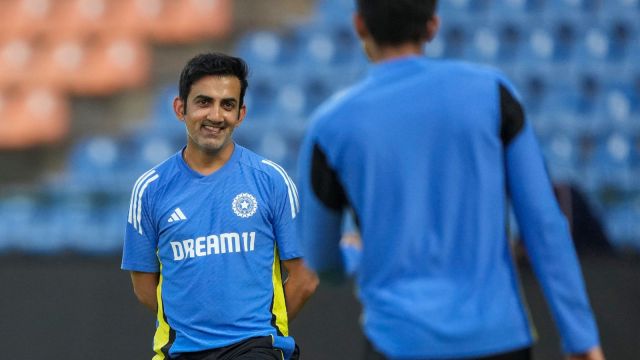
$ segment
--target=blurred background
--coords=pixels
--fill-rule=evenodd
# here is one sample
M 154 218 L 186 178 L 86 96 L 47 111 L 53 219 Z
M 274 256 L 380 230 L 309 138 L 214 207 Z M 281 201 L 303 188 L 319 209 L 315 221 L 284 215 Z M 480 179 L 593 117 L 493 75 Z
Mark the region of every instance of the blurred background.
M 295 177 L 297 151 L 311 111 L 331 94 L 362 78 L 368 67 L 350 23 L 354 4 L 349 0 L 0 0 L 0 343 L 1 359 L 150 359 L 155 317 L 135 301 L 128 274 L 118 269 L 131 187 L 138 176 L 179 149 L 185 142 L 185 131 L 170 109 L 181 67 L 196 53 L 219 50 L 245 58 L 251 68 L 247 97 L 248 117 L 236 134 L 237 142 L 279 163 Z M 425 48 L 428 57 L 470 60 L 495 66 L 507 73 L 519 90 L 529 118 L 537 132 L 562 207 L 569 218 L 608 359 L 640 359 L 640 151 L 640 0 L 441 0 L 439 6 L 443 24 L 438 37 Z M 359 308 L 350 282 L 338 285 L 324 284 L 291 328 L 302 347 L 304 359 L 359 359 L 365 344 L 358 326 Z M 536 359 L 561 359 L 558 337 L 524 256 L 520 262 L 522 282 L 541 338 L 535 348 Z M 517 245 L 517 224 L 512 223 L 513 237 Z

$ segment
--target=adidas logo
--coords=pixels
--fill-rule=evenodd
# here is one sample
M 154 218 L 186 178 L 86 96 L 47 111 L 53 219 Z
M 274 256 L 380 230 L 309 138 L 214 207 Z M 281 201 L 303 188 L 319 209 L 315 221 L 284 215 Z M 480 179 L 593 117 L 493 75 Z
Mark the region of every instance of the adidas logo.
M 187 220 L 187 218 L 181 210 L 180 208 L 176 208 L 173 212 L 171 216 L 168 220 L 169 223 L 171 223 L 175 221 Z

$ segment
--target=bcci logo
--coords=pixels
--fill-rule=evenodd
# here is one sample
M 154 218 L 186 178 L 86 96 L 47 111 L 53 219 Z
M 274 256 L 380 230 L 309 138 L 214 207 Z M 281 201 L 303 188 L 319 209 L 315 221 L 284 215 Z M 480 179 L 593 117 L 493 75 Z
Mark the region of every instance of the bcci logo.
M 250 217 L 254 215 L 257 209 L 258 205 L 255 197 L 248 193 L 239 193 L 234 199 L 232 203 L 232 208 L 235 214 L 240 217 L 245 218 Z

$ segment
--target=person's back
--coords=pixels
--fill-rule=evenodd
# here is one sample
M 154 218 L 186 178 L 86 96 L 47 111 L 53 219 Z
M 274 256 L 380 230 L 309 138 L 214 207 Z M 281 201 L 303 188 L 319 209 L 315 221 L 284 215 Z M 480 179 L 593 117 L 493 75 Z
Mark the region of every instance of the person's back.
M 338 235 L 339 211 L 346 205 L 353 207 L 362 237 L 362 261 L 356 277 L 364 310 L 363 325 L 366 336 L 377 350 L 390 358 L 453 358 L 487 356 L 531 347 L 534 335 L 520 292 L 506 232 L 506 190 L 510 193 L 531 257 L 555 314 L 567 353 L 582 353 L 598 346 L 598 338 L 566 224 L 555 201 L 531 127 L 526 122 L 512 86 L 498 71 L 458 62 L 435 61 L 420 57 L 405 43 L 398 45 L 391 39 L 376 42 L 368 30 L 366 21 L 382 21 L 385 15 L 393 18 L 395 6 L 413 6 L 412 13 L 424 6 L 408 0 L 395 5 L 375 1 L 359 2 L 356 27 L 371 58 L 376 62 L 366 80 L 331 100 L 316 112 L 301 154 L 302 229 L 309 263 L 321 272 L 338 267 Z M 430 39 L 437 27 L 437 17 L 425 35 L 419 39 Z
M 448 349 L 456 349 L 454 354 L 494 350 L 496 339 L 504 339 L 513 348 L 527 345 L 531 340 L 525 311 L 520 307 L 518 287 L 511 276 L 513 268 L 505 232 L 505 217 L 503 153 L 499 137 L 498 81 L 493 72 L 476 70 L 463 65 L 410 58 L 379 65 L 364 83 L 321 115 L 316 145 L 323 151 L 341 181 L 358 218 L 364 245 L 358 283 L 366 315 L 366 327 L 384 350 L 417 356 L 426 353 L 441 356 L 452 355 Z M 387 327 L 397 328 L 402 343 L 384 336 Z M 424 328 L 420 319 L 427 319 L 438 327 Z M 450 333 L 465 334 L 463 341 L 449 337 Z M 412 348 L 402 349 L 406 344 L 415 344 Z M 516 332 L 519 339 L 507 336 Z

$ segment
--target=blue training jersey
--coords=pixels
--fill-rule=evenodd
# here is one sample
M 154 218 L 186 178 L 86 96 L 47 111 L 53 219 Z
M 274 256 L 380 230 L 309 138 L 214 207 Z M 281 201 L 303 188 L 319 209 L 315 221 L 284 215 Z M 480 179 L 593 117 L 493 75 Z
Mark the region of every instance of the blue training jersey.
M 302 208 L 299 226 L 305 249 L 305 258 L 312 268 L 322 272 L 342 268 L 339 243 L 341 211 L 348 205 L 354 210 L 362 238 L 362 254 L 356 277 L 359 297 L 363 305 L 363 324 L 365 335 L 379 351 L 391 358 L 440 358 L 484 356 L 530 346 L 535 338 L 522 295 L 507 235 L 507 199 L 509 194 L 527 251 L 557 323 L 566 352 L 582 352 L 598 344 L 598 333 L 585 290 L 566 220 L 557 205 L 539 148 L 510 82 L 498 71 L 465 63 L 406 57 L 374 65 L 363 81 L 333 98 L 316 111 L 301 149 L 299 182 Z
M 206 177 L 191 169 L 184 160 L 181 151 L 141 176 L 133 187 L 123 252 L 122 269 L 145 272 L 159 272 L 157 327 L 154 339 L 155 360 L 168 359 L 181 353 L 201 351 L 223 347 L 256 336 L 272 336 L 276 348 L 282 349 L 287 359 L 295 347 L 293 339 L 288 336 L 288 323 L 279 261 L 301 257 L 295 225 L 299 207 L 296 187 L 285 171 L 278 165 L 236 144 L 231 158 L 223 167 Z

